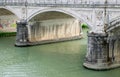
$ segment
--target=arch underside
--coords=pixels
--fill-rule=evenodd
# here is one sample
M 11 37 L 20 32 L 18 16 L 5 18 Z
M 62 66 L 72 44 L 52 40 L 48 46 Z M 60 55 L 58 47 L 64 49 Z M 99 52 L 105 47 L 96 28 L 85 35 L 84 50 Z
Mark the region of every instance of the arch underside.
M 82 32 L 81 30 L 80 21 L 72 16 L 69 15 L 61 12 L 51 11 L 47 12 L 40 13 L 33 17 L 33 18 L 29 20 L 29 24 L 28 28 L 29 34 L 28 32 L 29 36 L 29 41 L 33 43 L 37 42 L 44 43 L 55 42 L 69 40 L 78 39 L 82 37 L 81 32 Z
M 92 30 L 93 24 L 91 21 L 92 20 L 89 20 L 85 15 L 84 17 L 82 13 L 82 15 L 78 13 L 75 11 L 68 9 L 54 8 L 48 8 L 44 9 L 41 9 L 33 13 L 28 16 L 27 21 L 29 21 L 34 17 L 39 14 L 47 12 L 51 12 L 51 11 L 63 13 L 72 17 L 87 24 L 90 30 L 91 28 Z

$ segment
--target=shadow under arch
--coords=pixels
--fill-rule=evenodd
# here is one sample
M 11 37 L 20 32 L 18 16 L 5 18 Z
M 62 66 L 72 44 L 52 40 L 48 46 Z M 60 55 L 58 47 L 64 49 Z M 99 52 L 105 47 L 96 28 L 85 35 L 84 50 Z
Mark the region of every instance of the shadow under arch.
M 27 21 L 29 21 L 34 17 L 39 14 L 47 12 L 51 12 L 51 11 L 63 13 L 73 17 L 74 18 L 80 21 L 82 21 L 86 23 L 88 25 L 89 29 L 92 29 L 93 24 L 84 19 L 82 16 L 75 12 L 71 10 L 67 9 L 60 9 L 56 8 L 58 9 L 52 8 L 54 9 L 45 9 L 39 10 L 31 15 L 27 18 Z

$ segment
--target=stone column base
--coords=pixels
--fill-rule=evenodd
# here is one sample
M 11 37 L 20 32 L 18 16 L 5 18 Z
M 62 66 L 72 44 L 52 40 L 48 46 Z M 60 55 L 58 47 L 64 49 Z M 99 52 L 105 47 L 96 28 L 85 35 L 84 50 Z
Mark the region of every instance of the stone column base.
M 111 64 L 107 63 L 103 63 L 99 65 L 100 64 L 92 64 L 85 62 L 83 65 L 84 67 L 89 69 L 96 70 L 108 70 L 120 67 L 120 63 L 115 63 Z
M 15 45 L 17 47 L 24 47 L 29 46 L 28 43 L 22 43 L 16 42 Z
M 104 33 L 88 33 L 88 48 L 86 57 L 85 62 L 83 65 L 87 68 L 97 70 L 103 70 L 111 68 L 110 66 L 109 68 L 109 64 L 108 55 L 109 57 L 108 52 L 108 47 L 107 49 L 108 45 L 107 40 L 107 35 Z

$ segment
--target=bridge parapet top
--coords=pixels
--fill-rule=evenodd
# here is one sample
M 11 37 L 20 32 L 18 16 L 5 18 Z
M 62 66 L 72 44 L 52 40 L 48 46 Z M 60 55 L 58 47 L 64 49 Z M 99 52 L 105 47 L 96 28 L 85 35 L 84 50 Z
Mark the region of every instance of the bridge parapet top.
M 60 6 L 65 7 L 104 7 L 105 6 L 105 2 L 106 0 L 93 0 L 95 1 L 91 0 L 0 0 L 0 6 L 10 5 L 11 6 L 22 6 L 20 5 L 25 6 L 40 6 L 47 7 L 45 6 L 49 7 L 47 6 L 52 7 L 62 7 Z M 116 6 L 120 6 L 120 1 L 118 0 L 107 0 L 107 2 L 108 7 L 113 6 L 111 7 Z

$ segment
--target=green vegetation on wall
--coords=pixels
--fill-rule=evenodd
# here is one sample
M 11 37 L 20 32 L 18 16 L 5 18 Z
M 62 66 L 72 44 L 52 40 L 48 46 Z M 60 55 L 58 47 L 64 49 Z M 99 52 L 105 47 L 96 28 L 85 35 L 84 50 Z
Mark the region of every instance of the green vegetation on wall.
M 9 26 L 16 28 L 16 23 L 14 23 Z
M 83 29 L 88 29 L 89 28 L 87 24 L 86 23 L 82 23 L 81 25 Z
M 16 32 L 0 32 L 0 37 L 6 37 L 15 36 L 16 34 Z

